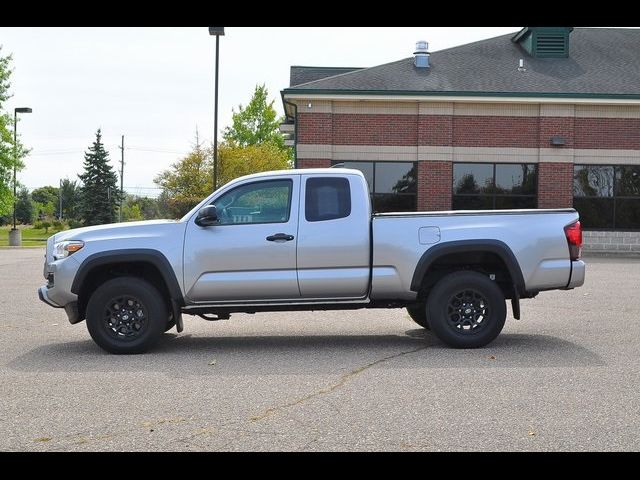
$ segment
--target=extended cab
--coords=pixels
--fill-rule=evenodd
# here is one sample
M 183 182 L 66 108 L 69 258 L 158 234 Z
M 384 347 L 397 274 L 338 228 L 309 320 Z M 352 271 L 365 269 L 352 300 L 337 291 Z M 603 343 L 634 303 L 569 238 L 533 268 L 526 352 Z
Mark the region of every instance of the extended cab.
M 543 290 L 579 288 L 584 282 L 585 266 L 581 259 L 582 234 L 577 212 L 573 209 L 418 212 L 372 214 L 369 189 L 361 171 L 333 168 L 268 172 L 241 177 L 221 187 L 180 219 L 103 225 L 60 232 L 48 239 L 44 270 L 47 284 L 39 288 L 39 298 L 53 307 L 63 307 L 72 325 L 86 319 L 89 333 L 99 346 L 112 353 L 140 353 L 151 348 L 163 332 L 175 326 L 182 332 L 182 314 L 198 315 L 208 320 L 226 319 L 234 312 L 384 308 L 406 308 L 413 319 L 451 347 L 472 348 L 487 345 L 502 331 L 506 316 L 505 298 L 511 300 L 514 318 L 520 318 L 520 299 L 533 297 Z

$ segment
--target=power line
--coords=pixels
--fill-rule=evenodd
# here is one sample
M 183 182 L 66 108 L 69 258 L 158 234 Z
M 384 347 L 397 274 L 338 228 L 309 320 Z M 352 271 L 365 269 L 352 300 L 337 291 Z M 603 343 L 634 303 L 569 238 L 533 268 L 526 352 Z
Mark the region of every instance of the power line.
M 142 197 L 157 198 L 160 194 L 162 192 L 162 188 L 158 187 L 139 187 L 137 186 L 133 187 L 129 187 L 125 186 L 124 191 L 128 194 L 137 196 Z
M 75 148 L 54 148 L 50 149 L 38 149 L 30 152 L 30 156 L 58 155 L 76 153 L 86 153 L 86 150 L 82 150 Z M 188 152 L 181 151 L 163 148 L 146 147 L 138 146 L 127 146 L 126 150 L 140 151 L 156 153 L 161 153 L 181 155 L 187 155 Z M 121 149 L 121 145 L 116 145 L 115 148 Z
M 178 151 L 166 149 L 141 148 L 137 147 L 127 147 L 127 150 L 142 151 L 146 152 L 161 153 L 173 154 L 182 155 L 187 155 L 187 153 L 185 152 Z
M 29 156 L 49 156 L 66 155 L 80 153 L 84 153 L 84 151 L 78 150 L 70 150 L 66 151 L 52 151 L 40 153 L 39 151 L 29 153 Z

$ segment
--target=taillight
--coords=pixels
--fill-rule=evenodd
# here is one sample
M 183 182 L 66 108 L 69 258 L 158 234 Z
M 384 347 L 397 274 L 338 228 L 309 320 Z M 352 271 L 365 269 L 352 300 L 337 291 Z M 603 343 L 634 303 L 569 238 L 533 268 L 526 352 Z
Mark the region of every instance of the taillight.
M 576 221 L 575 223 L 565 226 L 564 229 L 568 244 L 570 253 L 570 257 L 572 261 L 578 260 L 580 258 L 582 250 L 582 231 L 580 221 Z

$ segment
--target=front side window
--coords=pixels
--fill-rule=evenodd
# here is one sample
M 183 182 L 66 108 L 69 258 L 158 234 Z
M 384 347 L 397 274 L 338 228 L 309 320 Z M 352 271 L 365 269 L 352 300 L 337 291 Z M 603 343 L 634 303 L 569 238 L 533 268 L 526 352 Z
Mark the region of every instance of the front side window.
M 537 165 L 533 164 L 462 163 L 454 163 L 453 168 L 453 210 L 501 209 L 532 209 L 537 207 Z
M 292 180 L 271 180 L 251 183 L 239 186 L 227 192 L 213 202 L 216 207 L 220 225 L 270 223 L 285 223 L 289 220 L 292 190 Z
M 640 229 L 640 166 L 608 165 L 574 165 L 574 207 L 580 214 L 581 223 L 585 228 L 604 229 Z

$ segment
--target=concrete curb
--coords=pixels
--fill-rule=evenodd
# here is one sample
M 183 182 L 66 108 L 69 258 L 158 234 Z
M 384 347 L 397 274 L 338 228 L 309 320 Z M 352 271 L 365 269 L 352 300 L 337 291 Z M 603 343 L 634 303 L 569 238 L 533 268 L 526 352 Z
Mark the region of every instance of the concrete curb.
M 583 251 L 582 256 L 584 258 L 631 258 L 640 259 L 640 252 L 636 251 Z

